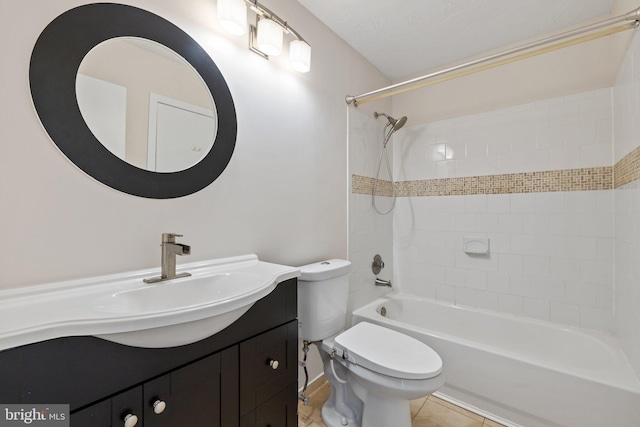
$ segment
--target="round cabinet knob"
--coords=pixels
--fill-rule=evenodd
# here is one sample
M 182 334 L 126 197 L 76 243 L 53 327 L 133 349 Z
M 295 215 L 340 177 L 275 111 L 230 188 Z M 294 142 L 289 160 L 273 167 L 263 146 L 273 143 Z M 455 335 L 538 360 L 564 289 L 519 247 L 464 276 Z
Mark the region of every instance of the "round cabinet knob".
M 156 400 L 153 404 L 153 409 L 155 414 L 161 414 L 166 408 L 166 402 L 160 400 Z
M 269 359 L 269 366 L 274 370 L 276 370 L 279 366 L 279 362 L 276 360 L 271 359 L 270 361 Z
M 133 427 L 137 425 L 138 421 L 138 417 L 135 415 L 130 413 L 124 417 L 124 427 Z

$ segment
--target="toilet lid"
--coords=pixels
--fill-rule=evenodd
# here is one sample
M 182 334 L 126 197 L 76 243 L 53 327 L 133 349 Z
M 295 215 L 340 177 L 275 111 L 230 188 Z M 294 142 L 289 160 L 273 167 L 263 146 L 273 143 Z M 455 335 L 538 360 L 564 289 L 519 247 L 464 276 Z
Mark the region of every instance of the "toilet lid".
M 378 373 L 396 378 L 409 379 L 425 379 L 434 377 L 442 372 L 442 361 L 438 354 L 427 345 L 413 338 L 396 331 L 383 327 L 365 322 L 361 322 L 335 337 L 335 346 L 349 354 L 349 359 L 353 358 L 357 364 Z

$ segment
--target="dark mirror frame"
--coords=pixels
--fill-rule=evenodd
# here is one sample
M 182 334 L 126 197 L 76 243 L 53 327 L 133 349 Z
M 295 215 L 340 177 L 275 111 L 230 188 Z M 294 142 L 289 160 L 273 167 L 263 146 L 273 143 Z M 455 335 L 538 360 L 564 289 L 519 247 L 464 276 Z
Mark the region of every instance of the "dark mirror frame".
M 219 69 L 200 45 L 182 30 L 167 20 L 147 11 L 131 6 L 109 3 L 98 3 L 80 6 L 63 13 L 47 26 L 38 39 L 32 53 L 29 74 L 29 79 L 32 97 L 37 114 L 50 137 L 63 153 L 78 167 L 97 180 L 115 189 L 133 195 L 150 198 L 163 199 L 180 197 L 194 193 L 206 187 L 218 177 L 228 165 L 235 147 L 237 132 L 237 122 L 235 108 L 230 91 Z M 76 74 L 85 55 L 98 44 L 111 38 L 128 36 L 144 38 L 162 44 L 180 55 L 199 73 L 211 94 L 217 111 L 218 129 L 212 149 L 200 162 L 186 170 L 169 173 L 159 173 L 138 168 L 118 158 L 100 143 L 89 129 L 80 112 L 76 97 Z

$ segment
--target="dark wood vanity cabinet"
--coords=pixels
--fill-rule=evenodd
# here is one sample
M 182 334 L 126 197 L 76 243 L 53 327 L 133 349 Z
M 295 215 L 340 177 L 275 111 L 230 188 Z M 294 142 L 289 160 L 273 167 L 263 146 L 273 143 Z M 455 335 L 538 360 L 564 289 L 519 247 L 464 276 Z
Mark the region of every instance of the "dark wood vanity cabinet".
M 38 343 L 0 352 L 0 361 L 7 361 L 17 365 L 12 368 L 4 364 L 0 368 L 0 397 L 14 399 L 5 403 L 70 403 L 72 427 L 117 427 L 125 425 L 125 417 L 130 414 L 138 418 L 137 427 L 175 427 L 183 425 L 193 427 L 217 427 L 250 426 L 293 427 L 297 426 L 297 360 L 296 279 L 281 283 L 271 294 L 258 302 L 236 322 L 214 336 L 186 346 L 157 349 L 127 347 L 92 337 L 69 337 Z M 165 408 L 159 414 L 153 409 L 156 402 Z
M 230 368 L 238 367 L 232 357 L 237 355 L 237 346 L 230 348 L 155 379 L 74 413 L 71 418 L 71 425 L 79 427 L 96 427 L 123 426 L 127 415 L 135 415 L 138 419 L 137 425 L 149 427 L 173 427 L 181 425 L 222 427 L 221 410 L 222 395 L 221 366 L 222 353 L 229 358 Z M 164 405 L 162 412 L 156 414 L 154 405 Z M 232 402 L 232 396 L 225 396 L 224 400 Z

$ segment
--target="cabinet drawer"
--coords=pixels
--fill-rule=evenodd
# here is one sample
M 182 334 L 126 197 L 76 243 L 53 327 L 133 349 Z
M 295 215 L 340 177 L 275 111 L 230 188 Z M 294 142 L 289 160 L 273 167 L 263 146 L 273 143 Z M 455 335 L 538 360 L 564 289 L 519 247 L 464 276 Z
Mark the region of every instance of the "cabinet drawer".
M 292 321 L 280 327 L 273 329 L 240 344 L 240 366 L 242 366 L 240 377 L 240 414 L 243 415 L 256 408 L 297 380 L 297 321 Z

